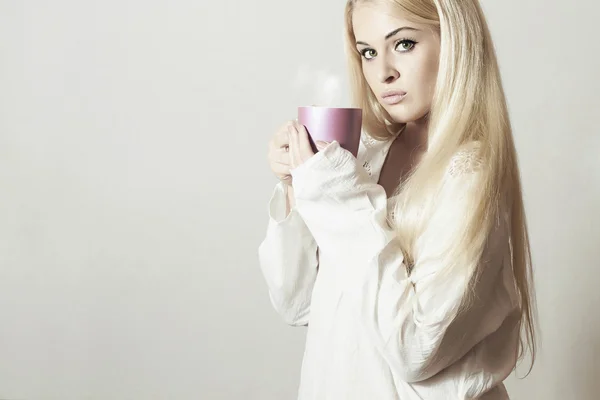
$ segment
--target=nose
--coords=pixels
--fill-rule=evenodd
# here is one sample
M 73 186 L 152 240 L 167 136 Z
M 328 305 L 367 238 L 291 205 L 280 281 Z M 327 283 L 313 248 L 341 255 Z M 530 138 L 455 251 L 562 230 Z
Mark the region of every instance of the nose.
M 380 82 L 388 84 L 392 83 L 399 78 L 400 74 L 398 70 L 386 59 L 384 60 L 382 56 L 379 74 Z

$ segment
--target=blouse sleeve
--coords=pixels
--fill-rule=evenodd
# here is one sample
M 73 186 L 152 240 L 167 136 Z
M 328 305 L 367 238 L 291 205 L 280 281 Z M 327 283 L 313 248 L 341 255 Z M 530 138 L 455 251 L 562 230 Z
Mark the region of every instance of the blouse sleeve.
M 260 267 L 268 288 L 270 300 L 274 308 L 287 324 L 294 326 L 300 326 L 308 324 L 312 291 L 317 274 L 318 262 L 317 245 L 312 235 L 295 207 L 286 216 L 286 205 L 287 187 L 280 182 L 275 188 L 269 204 L 269 216 L 266 234 L 258 249 Z
M 298 211 L 313 234 L 323 256 L 336 261 L 338 278 L 342 283 L 345 293 L 355 305 L 358 318 L 365 332 L 391 367 L 394 374 L 407 382 L 418 382 L 432 377 L 458 360 L 487 336 L 491 334 L 510 318 L 518 318 L 518 309 L 514 294 L 512 277 L 505 268 L 508 239 L 507 220 L 499 215 L 498 222 L 489 234 L 486 246 L 477 268 L 478 278 L 473 292 L 477 300 L 467 310 L 461 310 L 468 282 L 461 274 L 452 273 L 440 278 L 448 259 L 440 256 L 451 251 L 448 247 L 457 231 L 460 222 L 469 211 L 462 200 L 471 190 L 476 190 L 477 172 L 469 171 L 450 174 L 442 192 L 444 206 L 432 218 L 425 232 L 418 240 L 414 265 L 409 274 L 393 230 L 387 222 L 387 197 L 383 188 L 369 180 L 352 155 L 334 142 L 292 172 Z

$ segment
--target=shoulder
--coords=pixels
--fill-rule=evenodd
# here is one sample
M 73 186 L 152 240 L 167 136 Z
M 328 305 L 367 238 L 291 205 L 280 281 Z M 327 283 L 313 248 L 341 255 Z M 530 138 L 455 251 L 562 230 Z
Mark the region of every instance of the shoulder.
M 462 177 L 475 175 L 485 167 L 481 151 L 481 143 L 474 141 L 463 145 L 457 150 L 451 158 L 446 172 L 449 177 Z
M 481 198 L 485 189 L 486 172 L 484 159 L 481 150 L 481 144 L 477 142 L 470 142 L 459 147 L 446 162 L 446 167 L 442 175 L 437 200 L 438 204 L 445 203 L 444 207 L 457 208 L 467 207 L 468 208 L 475 206 L 474 201 Z
M 445 196 L 439 196 L 443 199 L 451 198 L 447 207 L 457 207 L 462 208 L 466 215 L 470 215 L 482 204 L 487 204 L 487 213 L 497 218 L 496 228 L 507 225 L 510 210 L 508 198 L 508 193 L 492 186 L 497 183 L 491 176 L 493 169 L 486 160 L 481 142 L 473 141 L 460 147 L 451 158 L 447 168 L 446 177 L 442 186 Z

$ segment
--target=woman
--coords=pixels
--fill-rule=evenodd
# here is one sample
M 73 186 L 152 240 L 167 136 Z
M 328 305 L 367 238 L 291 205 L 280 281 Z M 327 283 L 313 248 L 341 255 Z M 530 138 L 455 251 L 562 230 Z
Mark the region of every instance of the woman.
M 358 159 L 335 143 L 318 143 L 319 152 L 313 155 L 305 128 L 292 120 L 272 138 L 269 154 L 270 165 L 280 180 L 271 199 L 268 230 L 258 254 L 273 306 L 290 325 L 309 325 L 302 369 L 299 399 L 508 399 L 503 382 L 528 347 L 535 358 L 534 309 L 530 252 L 516 155 L 498 67 L 489 31 L 477 0 L 349 0 L 346 7 L 346 40 L 355 101 L 363 110 L 363 133 Z

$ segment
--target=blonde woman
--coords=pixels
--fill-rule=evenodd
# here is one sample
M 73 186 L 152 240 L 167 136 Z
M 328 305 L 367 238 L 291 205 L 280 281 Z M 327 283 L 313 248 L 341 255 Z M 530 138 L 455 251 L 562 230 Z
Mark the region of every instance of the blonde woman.
M 298 398 L 304 399 L 508 399 L 503 382 L 528 348 L 535 359 L 534 310 L 531 261 L 518 166 L 499 70 L 488 28 L 478 0 L 349 0 L 346 6 L 346 42 L 355 101 L 363 110 L 363 134 L 357 159 L 335 142 L 318 144 L 319 151 L 313 155 L 305 129 L 294 121 L 287 123 L 270 141 L 269 163 L 280 180 L 271 199 L 267 234 L 259 249 L 260 262 L 273 306 L 290 325 L 309 325 Z

